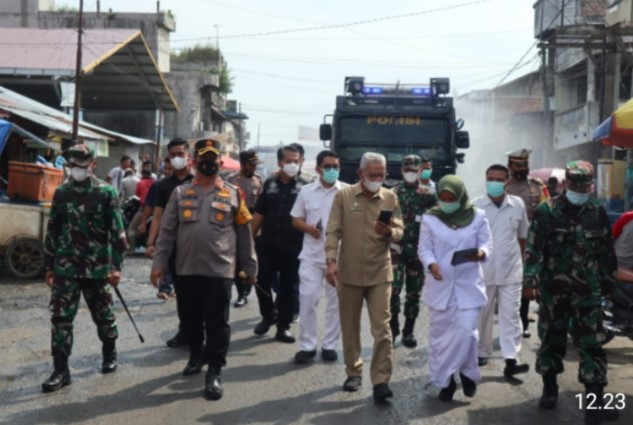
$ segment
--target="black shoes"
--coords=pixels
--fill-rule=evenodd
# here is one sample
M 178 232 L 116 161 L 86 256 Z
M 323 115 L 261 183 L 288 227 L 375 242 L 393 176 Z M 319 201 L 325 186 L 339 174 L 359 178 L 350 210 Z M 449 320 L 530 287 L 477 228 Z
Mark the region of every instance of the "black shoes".
M 104 374 L 113 373 L 117 368 L 117 355 L 114 341 L 110 341 L 108 342 L 104 342 L 102 348 L 103 359 L 101 372 Z
M 237 308 L 245 306 L 248 302 L 248 300 L 246 296 L 240 295 L 237 299 L 234 304 L 234 307 Z
M 461 373 L 460 374 L 460 380 L 461 378 L 463 392 L 466 397 L 474 397 L 476 393 L 477 387 L 477 383 Z
M 70 373 L 68 367 L 67 357 L 58 355 L 54 357 L 54 371 L 46 381 L 42 385 L 42 391 L 46 393 L 47 392 L 53 392 L 58 390 L 63 387 L 71 384 L 71 380 Z
M 312 351 L 307 351 L 301 350 L 294 355 L 295 363 L 300 364 L 306 364 L 312 362 L 316 356 L 316 350 Z
M 347 392 L 355 392 L 359 390 L 361 386 L 362 382 L 362 377 L 360 376 L 349 376 L 345 381 L 343 385 L 343 390 Z
M 517 364 L 517 359 L 506 359 L 505 361 L 506 365 L 503 371 L 504 376 L 509 377 L 519 374 L 528 372 L 530 368 L 528 364 Z
M 218 400 L 222 398 L 223 394 L 223 388 L 221 383 L 220 374 L 220 368 L 216 367 L 209 366 L 208 370 L 205 377 L 205 396 L 211 400 Z
M 327 349 L 322 349 L 321 356 L 324 361 L 332 362 L 337 360 L 338 358 L 337 352 L 335 350 Z
M 402 339 L 402 343 L 405 347 L 409 348 L 413 348 L 417 346 L 417 341 L 413 335 L 414 334 L 408 334 L 404 333 Z
M 269 331 L 270 327 L 276 323 L 276 321 L 271 319 L 263 318 L 256 326 L 254 329 L 255 334 L 260 336 L 265 334 Z
M 485 366 L 487 365 L 489 360 L 488 359 L 487 357 L 478 357 L 478 366 L 481 367 Z
M 280 342 L 287 343 L 293 343 L 295 342 L 295 338 L 289 330 L 285 329 L 278 329 L 278 330 L 275 336 L 275 339 Z
M 522 334 L 523 338 L 530 338 L 531 336 L 531 335 L 530 331 L 526 330 L 524 330 Z
M 374 386 L 373 389 L 373 397 L 374 401 L 378 403 L 385 403 L 387 398 L 393 398 L 393 393 L 389 387 L 387 383 L 382 383 Z
M 200 348 L 190 350 L 189 359 L 182 373 L 184 377 L 185 376 L 189 376 L 197 374 L 202 371 L 203 363 L 202 361 L 203 355 L 202 347 L 198 347 Z
M 453 400 L 453 396 L 456 390 L 456 383 L 453 376 L 451 375 L 450 381 L 448 386 L 440 390 L 438 398 L 442 401 L 451 401 Z
M 187 342 L 185 337 L 179 331 L 173 338 L 169 339 L 166 343 L 167 346 L 171 348 L 176 348 L 188 345 L 188 342 Z
M 542 395 L 539 400 L 539 408 L 547 410 L 553 409 L 556 407 L 558 396 L 558 388 L 556 375 L 542 375 L 543 385 L 543 390 Z

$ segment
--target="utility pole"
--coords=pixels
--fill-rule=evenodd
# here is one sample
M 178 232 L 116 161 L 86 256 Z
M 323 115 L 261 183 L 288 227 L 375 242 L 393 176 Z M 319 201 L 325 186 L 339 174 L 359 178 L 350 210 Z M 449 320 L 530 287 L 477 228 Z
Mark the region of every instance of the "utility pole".
M 82 53 L 83 16 L 83 0 L 80 0 L 80 5 L 78 19 L 78 41 L 75 74 L 75 92 L 73 116 L 72 135 L 72 142 L 77 144 L 78 132 L 79 110 L 81 106 L 80 101 L 81 90 L 80 87 L 81 83 Z
M 220 54 L 219 35 L 219 26 L 218 24 L 214 24 L 214 26 L 216 34 L 216 51 L 218 64 L 218 68 L 220 65 Z
M 261 125 L 262 124 L 258 123 L 257 136 L 257 150 L 259 150 L 260 144 L 260 135 Z

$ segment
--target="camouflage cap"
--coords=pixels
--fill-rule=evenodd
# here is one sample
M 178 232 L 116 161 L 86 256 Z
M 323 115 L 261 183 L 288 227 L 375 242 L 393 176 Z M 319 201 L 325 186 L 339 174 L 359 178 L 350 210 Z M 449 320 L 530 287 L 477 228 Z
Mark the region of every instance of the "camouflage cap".
M 408 155 L 403 158 L 402 165 L 403 167 L 408 166 L 419 167 L 422 165 L 422 161 L 419 155 Z
M 76 165 L 81 167 L 85 167 L 89 165 L 94 159 L 94 151 L 85 144 L 77 144 L 68 149 L 68 157 L 70 165 Z
M 574 161 L 570 161 L 566 166 L 565 170 L 567 185 L 571 190 L 578 191 L 586 191 L 590 189 L 594 178 L 594 168 L 590 162 L 579 160 Z

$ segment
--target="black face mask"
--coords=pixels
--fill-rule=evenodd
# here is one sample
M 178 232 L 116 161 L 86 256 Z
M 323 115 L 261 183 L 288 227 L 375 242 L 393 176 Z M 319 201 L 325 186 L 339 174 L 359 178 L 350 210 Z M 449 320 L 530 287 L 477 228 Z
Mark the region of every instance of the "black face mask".
M 202 160 L 196 162 L 196 168 L 202 175 L 207 176 L 212 176 L 218 173 L 219 169 L 219 163 L 214 160 Z
M 518 170 L 513 172 L 513 177 L 514 175 L 515 179 L 521 180 L 525 180 L 527 177 L 529 173 L 529 170 L 525 169 L 526 170 Z

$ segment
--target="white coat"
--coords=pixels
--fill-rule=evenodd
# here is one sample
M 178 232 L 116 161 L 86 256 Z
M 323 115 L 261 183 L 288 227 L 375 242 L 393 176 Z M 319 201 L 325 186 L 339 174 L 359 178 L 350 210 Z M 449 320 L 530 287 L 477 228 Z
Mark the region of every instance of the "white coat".
M 486 254 L 486 262 L 492 253 L 492 242 L 491 233 L 485 213 L 477 209 L 473 222 L 462 228 L 452 229 L 435 216 L 424 214 L 421 225 L 418 252 L 418 256 L 427 271 L 430 264 L 437 263 L 444 280 L 437 281 L 431 274 L 427 272 L 422 299 L 424 304 L 436 310 L 445 310 L 454 290 L 459 309 L 466 309 L 479 308 L 485 305 L 487 300 L 483 275 L 482 265 L 478 262 L 468 262 L 452 267 L 451 262 L 454 252 L 467 249 L 478 248 Z

